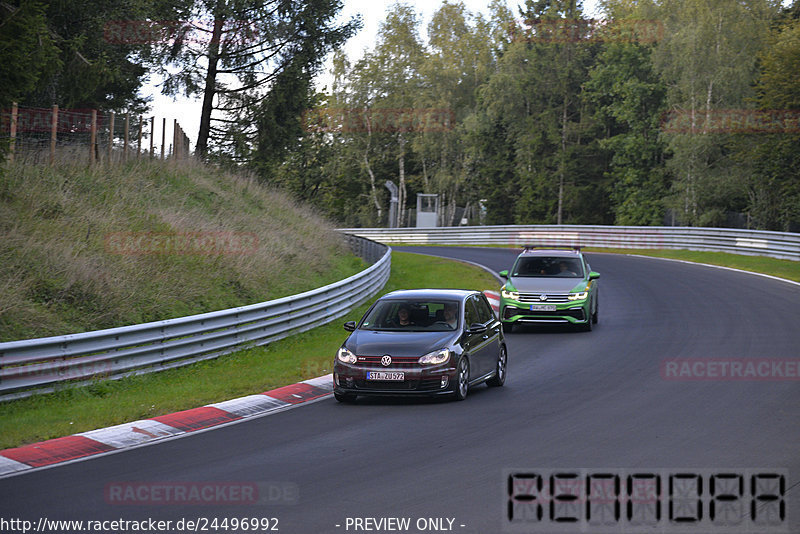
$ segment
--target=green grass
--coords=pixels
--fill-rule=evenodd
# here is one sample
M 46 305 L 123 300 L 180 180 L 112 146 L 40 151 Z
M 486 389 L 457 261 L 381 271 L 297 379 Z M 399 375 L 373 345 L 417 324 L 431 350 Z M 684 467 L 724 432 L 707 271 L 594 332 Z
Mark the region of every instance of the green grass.
M 750 256 L 719 252 L 676 250 L 624 249 L 596 248 L 583 248 L 584 252 L 601 252 L 621 254 L 632 254 L 673 259 L 729 267 L 746 271 L 761 273 L 800 282 L 800 262 L 796 261 L 770 258 L 762 256 Z
M 12 447 L 144 418 L 152 417 L 245 395 L 258 393 L 330 372 L 334 354 L 347 335 L 341 326 L 344 321 L 359 319 L 373 299 L 335 322 L 262 347 L 257 347 L 182 368 L 115 381 L 100 382 L 87 387 L 75 388 L 0 404 L 0 449 Z M 392 256 L 392 274 L 382 293 L 403 288 L 437 288 L 496 289 L 498 284 L 493 276 L 479 268 L 455 261 L 396 252 Z
M 68 334 L 177 317 L 255 303 L 305 291 L 345 278 L 365 268 L 363 261 L 353 255 L 331 223 L 285 194 L 244 176 L 234 175 L 200 163 L 140 160 L 113 166 L 62 163 L 54 166 L 18 163 L 4 166 L 0 179 L 0 315 L 0 341 Z M 249 237 L 242 247 L 219 240 L 223 254 L 199 247 L 143 253 L 136 240 L 154 235 L 173 242 L 180 235 Z M 112 247 L 124 237 L 139 253 Z

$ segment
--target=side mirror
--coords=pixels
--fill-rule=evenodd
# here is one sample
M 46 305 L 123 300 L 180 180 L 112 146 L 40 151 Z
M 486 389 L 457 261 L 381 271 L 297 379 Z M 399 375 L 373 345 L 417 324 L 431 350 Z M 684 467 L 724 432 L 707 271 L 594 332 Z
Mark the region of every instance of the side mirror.
M 503 270 L 498 273 L 502 278 L 508 278 L 508 270 Z
M 594 280 L 600 278 L 600 273 L 594 272 L 596 271 L 591 271 L 589 274 L 589 278 L 590 280 Z
M 479 323 L 472 323 L 467 330 L 468 335 L 469 334 L 479 334 L 483 333 L 487 331 L 487 326 L 483 324 Z
M 344 323 L 343 328 L 347 331 L 349 332 L 353 332 L 356 328 L 356 322 L 354 321 L 349 321 Z

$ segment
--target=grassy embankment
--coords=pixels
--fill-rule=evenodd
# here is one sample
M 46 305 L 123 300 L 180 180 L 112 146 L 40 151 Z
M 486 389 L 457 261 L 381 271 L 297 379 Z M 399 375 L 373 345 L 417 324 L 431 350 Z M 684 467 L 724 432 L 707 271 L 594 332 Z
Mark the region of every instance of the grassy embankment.
M 349 251 L 330 223 L 281 193 L 245 179 L 192 162 L 167 163 L 146 160 L 112 167 L 98 166 L 90 169 L 83 165 L 11 165 L 0 180 L 0 341 L 73 333 L 177 317 L 263 301 L 315 288 L 356 273 L 365 265 Z M 183 250 L 169 249 L 187 235 L 196 236 Z M 150 246 L 163 247 L 155 253 L 135 253 Z

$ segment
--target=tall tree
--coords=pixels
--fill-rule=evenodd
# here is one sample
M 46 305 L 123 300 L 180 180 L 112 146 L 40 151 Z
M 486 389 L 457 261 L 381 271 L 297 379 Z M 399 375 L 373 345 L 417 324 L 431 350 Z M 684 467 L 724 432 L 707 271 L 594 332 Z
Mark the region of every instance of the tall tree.
M 4 80 L 0 87 L 0 109 L 5 109 L 14 101 L 22 100 L 35 89 L 42 79 L 49 76 L 61 66 L 58 60 L 58 50 L 48 27 L 43 4 L 31 1 L 22 1 L 17 5 L 0 3 L 0 80 Z
M 665 28 L 664 38 L 654 52 L 654 64 L 669 87 L 668 100 L 670 112 L 685 118 L 686 130 L 668 133 L 666 138 L 672 156 L 666 163 L 674 174 L 672 207 L 679 213 L 679 222 L 692 225 L 722 225 L 725 219 L 725 210 L 743 202 L 747 170 L 732 160 L 728 136 L 713 131 L 710 125 L 716 109 L 745 109 L 753 95 L 752 84 L 757 71 L 756 59 L 765 42 L 768 26 L 778 4 L 775 0 L 745 0 L 738 2 L 723 0 L 669 0 L 662 3 L 660 11 Z
M 435 128 L 422 128 L 411 144 L 421 160 L 423 189 L 427 193 L 438 193 L 445 203 L 443 222 L 447 225 L 454 225 L 458 201 L 464 206 L 476 203 L 475 190 L 467 185 L 474 169 L 466 150 L 466 136 L 464 120 L 476 111 L 476 90 L 486 81 L 493 70 L 495 60 L 491 47 L 492 41 L 491 28 L 487 21 L 468 12 L 463 3 L 452 4 L 445 1 L 433 16 L 428 28 L 429 51 L 420 67 L 420 75 L 425 82 L 415 101 L 416 108 L 441 110 L 440 120 L 435 123 Z
M 175 7 L 176 14 L 187 21 L 211 19 L 207 28 L 198 28 L 195 22 L 176 27 L 171 40 L 156 52 L 155 58 L 163 63 L 161 72 L 165 77 L 164 89 L 169 94 L 203 95 L 203 102 L 196 151 L 205 157 L 213 139 L 220 141 L 233 139 L 236 150 L 234 157 L 241 154 L 244 148 L 252 148 L 256 133 L 255 129 L 257 109 L 269 94 L 270 86 L 277 86 L 282 98 L 287 99 L 286 84 L 298 83 L 306 86 L 328 52 L 349 37 L 359 25 L 356 19 L 340 25 L 333 21 L 341 9 L 341 0 L 304 0 L 300 2 L 287 0 L 186 0 Z M 308 97 L 307 91 L 297 91 L 300 100 Z M 205 36 L 201 39 L 191 39 L 192 35 Z M 276 108 L 267 104 L 266 112 Z M 281 83 L 273 84 L 282 75 Z M 212 123 L 223 124 L 219 128 Z
M 663 200 L 668 190 L 668 178 L 664 167 L 666 147 L 660 137 L 660 123 L 666 104 L 666 87 L 653 69 L 651 53 L 655 43 L 648 39 L 641 39 L 631 31 L 624 33 L 625 29 L 632 30 L 649 22 L 640 5 L 630 6 L 624 2 L 607 2 L 605 8 L 619 31 L 605 42 L 590 73 L 590 78 L 585 85 L 587 98 L 593 103 L 596 117 L 606 133 L 599 143 L 611 155 L 607 175 L 611 180 L 611 202 L 616 224 L 631 225 L 662 225 L 664 210 Z
M 778 121 L 774 122 L 775 132 L 739 136 L 737 161 L 751 163 L 753 170 L 747 183 L 748 197 L 748 213 L 752 216 L 754 226 L 762 229 L 790 231 L 800 231 L 800 135 L 797 131 L 798 116 L 800 112 L 800 84 L 797 77 L 800 70 L 800 16 L 794 18 L 790 9 L 775 26 L 771 33 L 768 43 L 760 55 L 761 71 L 757 85 L 757 108 L 762 112 L 784 118 L 789 129 L 783 132 Z
M 514 210 L 516 223 L 562 223 L 578 219 L 600 222 L 604 221 L 606 208 L 602 199 L 602 169 L 598 168 L 598 149 L 591 134 L 594 127 L 588 106 L 582 92 L 597 45 L 563 31 L 581 23 L 581 9 L 579 1 L 529 1 L 523 13 L 525 26 L 515 30 L 516 37 L 503 52 L 496 71 L 481 94 L 490 121 L 501 121 L 507 142 L 512 144 L 514 152 L 514 172 L 518 181 Z M 492 182 L 502 186 L 507 177 L 497 175 Z
M 100 0 L 75 0 L 68 2 L 53 0 L 45 0 L 40 3 L 47 22 L 48 38 L 43 40 L 42 52 L 54 45 L 58 51 L 58 64 L 37 79 L 34 89 L 27 92 L 21 103 L 30 106 L 48 107 L 55 104 L 63 108 L 91 108 L 140 111 L 144 109 L 146 98 L 139 95 L 139 90 L 147 74 L 147 68 L 142 64 L 141 56 L 151 44 L 132 37 L 130 29 L 158 12 L 150 0 L 133 0 L 117 3 Z M 37 39 L 41 37 L 35 24 L 30 30 Z M 37 3 L 23 0 L 19 4 L 24 8 Z

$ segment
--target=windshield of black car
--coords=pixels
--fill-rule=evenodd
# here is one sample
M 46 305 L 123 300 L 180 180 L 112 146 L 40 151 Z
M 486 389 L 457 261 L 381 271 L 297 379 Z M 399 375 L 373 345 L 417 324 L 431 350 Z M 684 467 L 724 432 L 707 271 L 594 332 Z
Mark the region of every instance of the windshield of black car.
M 388 299 L 377 302 L 360 324 L 360 329 L 378 331 L 443 331 L 452 331 L 458 328 L 459 315 L 459 301 L 441 300 L 412 300 Z
M 516 262 L 512 270 L 511 276 L 518 277 L 557 277 L 580 278 L 584 277 L 582 262 L 579 258 L 571 257 L 533 256 L 529 257 L 519 257 Z

